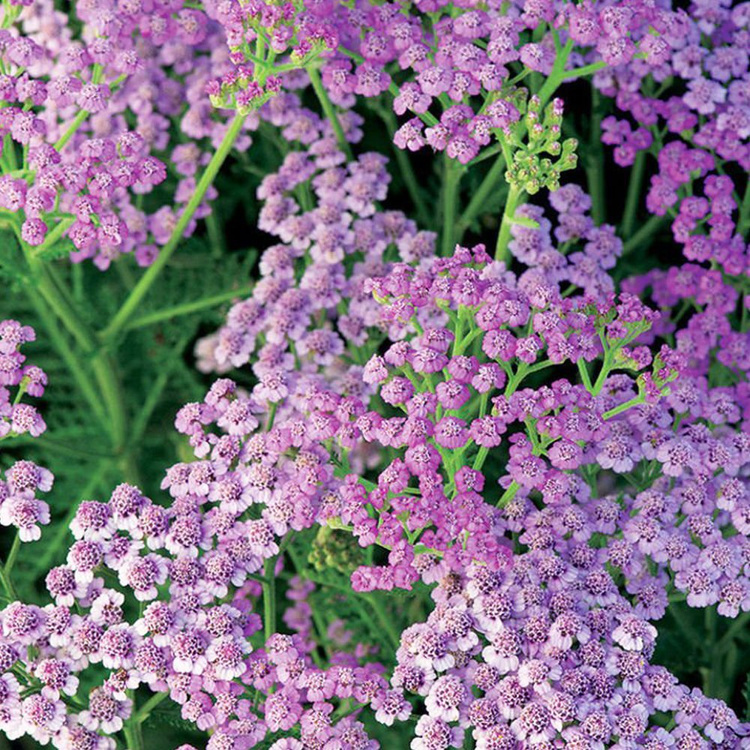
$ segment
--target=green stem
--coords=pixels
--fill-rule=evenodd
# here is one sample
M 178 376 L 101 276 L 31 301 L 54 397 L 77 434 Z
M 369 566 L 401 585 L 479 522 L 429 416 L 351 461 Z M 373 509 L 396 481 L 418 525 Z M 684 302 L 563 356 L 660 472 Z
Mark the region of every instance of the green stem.
M 45 238 L 42 244 L 35 248 L 31 253 L 37 257 L 43 257 L 46 252 L 56 244 L 63 234 L 74 223 L 75 218 L 66 217 L 61 219 Z
M 27 435 L 19 435 L 16 439 L 17 443 L 13 444 L 29 445 L 33 445 L 47 451 L 64 455 L 74 458 L 87 460 L 105 458 L 112 459 L 113 455 L 98 451 L 79 447 L 49 439 L 44 436 L 35 438 Z
M 270 406 L 268 412 L 266 424 L 265 431 L 268 432 L 273 428 L 277 412 L 278 404 L 274 402 Z
M 37 274 L 38 280 L 38 290 L 49 306 L 68 331 L 74 337 L 85 353 L 92 354 L 97 348 L 97 343 L 93 333 L 81 319 L 74 307 L 72 307 L 56 278 L 50 265 L 41 265 L 37 260 L 30 264 Z
M 93 360 L 93 370 L 111 421 L 110 429 L 113 439 L 115 450 L 121 450 L 125 444 L 126 430 L 126 414 L 123 402 L 121 383 L 117 375 L 117 370 L 115 360 L 109 356 L 99 355 Z
M 729 646 L 736 636 L 744 631 L 750 624 L 750 612 L 743 612 L 737 616 L 718 642 L 717 645 L 717 650 L 722 650 Z
M 366 598 L 368 602 L 375 613 L 381 625 L 387 634 L 394 648 L 397 649 L 400 643 L 400 635 L 393 623 L 393 618 L 388 615 L 378 597 L 376 592 L 374 592 Z
M 602 419 L 607 420 L 635 406 L 645 403 L 645 398 L 643 394 L 640 394 L 625 402 L 602 414 Z
M 721 678 L 721 664 L 719 658 L 718 647 L 716 635 L 717 631 L 717 610 L 713 607 L 706 607 L 704 617 L 706 645 L 708 652 L 707 667 L 703 670 L 704 684 L 704 692 L 709 697 L 716 697 L 718 689 L 718 683 Z
M 136 714 L 135 719 L 139 724 L 143 723 L 149 716 L 153 709 L 170 695 L 166 692 L 158 692 L 149 698 L 138 710 Z
M 217 217 L 215 210 L 212 210 L 210 214 L 206 217 L 206 227 L 209 238 L 212 254 L 215 258 L 219 258 L 223 257 L 226 251 L 226 245 Z M 117 263 L 118 267 L 122 265 Z
M 85 110 L 80 110 L 75 117 L 66 131 L 55 144 L 54 147 L 57 151 L 61 151 L 67 144 L 73 136 L 90 115 L 91 113 Z M 122 82 L 128 77 L 125 73 L 109 83 L 110 91 L 113 93 L 117 90 Z M 98 84 L 101 80 L 103 69 L 101 65 L 98 64 L 94 66 L 94 72 L 91 81 Z
M 114 263 L 114 268 L 119 276 L 123 286 L 128 293 L 135 285 L 135 279 L 131 269 L 124 262 Z M 78 268 L 78 265 L 74 266 Z
M 130 330 L 152 325 L 160 322 L 196 312 L 234 299 L 243 297 L 252 293 L 254 285 L 247 285 L 234 290 L 229 290 L 211 296 L 159 310 L 136 317 L 127 323 L 124 330 Z
M 174 367 L 179 363 L 181 354 L 190 338 L 183 337 L 178 341 L 160 372 L 158 377 L 149 390 L 140 409 L 131 423 L 128 438 L 128 444 L 133 447 L 138 445 L 163 392 L 171 378 Z
M 264 577 L 267 581 L 262 584 L 264 613 L 264 635 L 266 642 L 276 631 L 276 602 L 275 579 L 275 566 L 277 558 L 273 557 L 266 560 L 264 564 Z
M 476 471 L 480 471 L 489 453 L 489 448 L 482 446 L 477 453 L 472 468 Z
M 64 148 L 83 123 L 88 117 L 90 113 L 85 110 L 80 110 L 75 117 L 66 131 L 53 146 L 59 152 Z
M 484 149 L 473 159 L 466 164 L 466 168 L 470 168 L 484 161 L 492 158 L 502 151 L 502 144 L 497 143 Z
M 72 350 L 70 345 L 59 328 L 57 322 L 40 295 L 36 294 L 34 288 L 26 288 L 27 297 L 33 306 L 46 331 L 47 337 L 70 372 L 80 392 L 102 425 L 106 424 L 106 414 L 99 397 L 80 361 Z
M 633 236 L 634 229 L 638 207 L 641 195 L 641 188 L 645 169 L 646 159 L 646 151 L 641 151 L 636 156 L 630 176 L 626 201 L 622 222 L 622 233 L 624 237 L 629 238 Z
M 575 43 L 570 38 L 563 49 L 558 53 L 550 75 L 539 91 L 538 94 L 542 108 L 553 95 L 565 78 L 570 77 L 576 77 L 575 71 L 571 71 L 566 74 L 565 67 L 569 56 Z
M 122 331 L 135 313 L 182 239 L 186 229 L 231 150 L 245 122 L 246 115 L 237 113 L 231 123 L 220 145 L 213 155 L 202 175 L 191 198 L 179 218 L 168 241 L 161 250 L 154 262 L 143 275 L 122 306 L 102 334 L 104 339 L 112 340 Z
M 669 220 L 669 216 L 661 216 L 653 215 L 624 243 L 622 256 L 624 256 L 638 248 L 643 247 L 645 250 L 651 243 L 652 238 Z
M 499 508 L 504 508 L 515 496 L 520 486 L 514 479 L 498 501 L 497 506 Z
M 328 628 L 326 621 L 318 607 L 311 607 L 311 613 L 314 624 L 318 634 L 318 644 L 323 650 L 330 662 L 331 651 L 326 641 Z M 288 548 L 289 557 L 297 575 L 303 578 L 311 580 L 299 556 L 294 550 L 291 544 Z M 355 607 L 361 610 L 361 605 L 356 601 Z
M 91 356 L 93 371 L 107 415 L 107 424 L 115 451 L 119 452 L 124 448 L 126 435 L 126 414 L 116 367 L 112 358 L 102 353 L 94 334 L 78 313 L 76 306 L 63 282 L 58 278 L 53 267 L 48 264 L 43 264 L 37 259 L 28 257 L 28 262 L 38 281 L 37 287 L 41 295 L 63 324 L 77 341 L 84 353 Z M 123 468 L 127 470 L 129 482 L 137 477 L 134 465 L 128 456 L 123 456 Z
M 523 190 L 514 184 L 510 184 L 502 219 L 500 231 L 498 235 L 495 254 L 495 260 L 502 261 L 508 266 L 511 258 L 508 246 L 510 241 L 511 229 L 518 205 L 523 194 Z
M 0 568 L 0 580 L 7 595 L 12 600 L 16 600 L 16 595 L 15 590 L 12 584 L 11 577 L 12 571 L 20 548 L 21 540 L 18 532 L 16 532 L 12 545 L 5 563 Z
M 606 63 L 604 61 L 601 61 L 587 65 L 564 72 L 563 79 L 564 81 L 568 81 L 593 74 L 606 67 Z
M 593 392 L 593 387 L 589 373 L 587 364 L 584 359 L 580 358 L 577 363 L 578 369 L 583 383 L 589 393 Z
M 591 392 L 593 396 L 598 396 L 602 389 L 606 380 L 612 369 L 613 355 L 612 350 L 606 349 L 604 354 L 604 358 L 601 369 Z
M 3 139 L 2 157 L 0 160 L 0 165 L 2 165 L 2 170 L 5 174 L 18 172 L 18 164 L 16 156 L 16 148 L 15 143 L 8 133 Z
M 309 67 L 307 71 L 314 91 L 326 117 L 329 121 L 334 131 L 339 147 L 344 153 L 349 161 L 353 161 L 353 155 L 349 144 L 346 137 L 335 109 L 322 83 L 319 71 L 313 67 Z
M 447 155 L 444 158 L 444 177 L 442 207 L 442 231 L 441 254 L 444 258 L 452 255 L 455 243 L 454 239 L 457 227 L 456 222 L 459 186 L 463 171 L 462 167 Z
M 133 717 L 124 724 L 123 731 L 127 750 L 143 750 L 144 748 L 143 740 L 140 723 Z
M 53 267 L 46 265 L 40 267 L 37 261 L 36 266 L 40 274 L 39 290 L 61 320 L 78 342 L 85 353 L 92 356 L 92 369 L 108 416 L 108 427 L 115 452 L 122 451 L 126 443 L 127 419 L 122 392 L 121 383 L 117 375 L 117 368 L 114 359 L 101 351 L 94 335 L 78 314 L 74 304 L 65 286 L 55 273 Z M 123 468 L 129 473 L 128 481 L 132 481 L 137 475 L 134 465 L 128 456 L 124 456 Z
M 463 235 L 483 209 L 490 195 L 494 190 L 498 182 L 503 176 L 506 166 L 505 159 L 502 153 L 496 159 L 477 190 L 473 194 L 471 200 L 459 219 L 457 225 L 457 241 L 460 241 Z

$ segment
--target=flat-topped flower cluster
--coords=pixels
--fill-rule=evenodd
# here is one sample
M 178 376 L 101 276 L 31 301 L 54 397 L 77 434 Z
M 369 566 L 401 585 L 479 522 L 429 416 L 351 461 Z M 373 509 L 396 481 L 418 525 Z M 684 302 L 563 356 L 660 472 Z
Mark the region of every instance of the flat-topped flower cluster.
M 0 216 L 2 275 L 27 294 L 39 318 L 0 321 L 0 522 L 11 535 L 0 571 L 0 733 L 67 750 L 143 750 L 168 725 L 182 750 L 374 750 L 378 748 L 510 750 L 682 750 L 750 747 L 750 725 L 736 712 L 750 612 L 750 189 L 750 3 L 692 2 L 687 11 L 667 3 L 553 0 L 369 2 L 251 0 L 82 2 L 63 14 L 48 0 L 6 3 L 0 30 Z M 217 176 L 227 158 L 255 179 L 256 237 L 273 237 L 258 259 L 251 294 L 235 295 L 222 323 L 195 342 L 196 368 L 213 383 L 176 413 L 179 457 L 147 495 L 132 481 L 95 481 L 85 497 L 55 498 L 52 472 L 18 453 L 44 449 L 46 421 L 29 399 L 43 397 L 48 376 L 25 358 L 42 327 L 96 415 L 128 429 L 112 359 L 147 293 L 188 234 L 222 263 Z M 68 513 L 38 592 L 19 597 L 25 550 Z M 100 301 L 82 260 L 104 270 L 117 263 L 128 297 L 109 323 L 99 326 Z M 662 630 L 702 656 L 692 672 L 659 648 Z M 126 470 L 130 438 L 115 431 L 109 475 Z M 630 170 L 626 199 L 604 184 L 605 167 Z M 206 306 L 186 299 L 161 318 Z M 579 87 L 592 104 L 581 127 Z M 77 446 L 49 446 L 72 456 Z M 148 412 L 157 389 L 142 398 Z

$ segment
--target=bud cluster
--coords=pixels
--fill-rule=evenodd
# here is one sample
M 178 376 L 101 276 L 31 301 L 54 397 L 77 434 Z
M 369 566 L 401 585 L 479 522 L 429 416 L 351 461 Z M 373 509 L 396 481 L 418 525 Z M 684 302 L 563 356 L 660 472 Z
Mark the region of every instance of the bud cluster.
M 274 0 L 244 0 L 240 2 L 233 0 L 217 7 L 217 19 L 225 29 L 230 61 L 236 66 L 221 77 L 210 82 L 206 87 L 213 107 L 236 110 L 242 115 L 258 109 L 281 90 L 281 83 L 278 76 L 283 73 L 306 68 L 326 50 L 336 49 L 337 39 L 328 28 L 305 15 L 302 3 L 278 2 Z M 283 59 L 277 62 L 278 57 L 284 55 Z
M 554 191 L 560 187 L 560 172 L 574 169 L 577 164 L 576 148 L 578 144 L 576 139 L 572 138 L 561 140 L 562 133 L 561 129 L 563 110 L 563 102 L 559 97 L 543 108 L 540 98 L 535 95 L 529 99 L 525 109 L 525 114 L 519 123 L 526 127 L 518 128 L 525 134 L 525 138 L 520 137 L 518 133 L 511 132 L 509 140 L 515 150 L 512 160 L 508 162 L 506 181 L 532 195 L 543 188 Z M 555 162 L 544 154 L 559 157 Z

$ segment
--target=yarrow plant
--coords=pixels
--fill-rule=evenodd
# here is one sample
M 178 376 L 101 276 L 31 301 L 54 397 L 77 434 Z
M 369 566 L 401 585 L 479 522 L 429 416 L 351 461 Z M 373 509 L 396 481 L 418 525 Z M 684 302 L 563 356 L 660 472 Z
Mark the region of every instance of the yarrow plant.
M 0 21 L 0 271 L 5 285 L 0 336 L 0 734 L 12 746 L 89 750 L 216 750 L 537 749 L 695 750 L 750 748 L 750 182 L 750 3 L 516 0 L 510 2 L 267 0 L 54 3 L 48 0 L 9 1 Z

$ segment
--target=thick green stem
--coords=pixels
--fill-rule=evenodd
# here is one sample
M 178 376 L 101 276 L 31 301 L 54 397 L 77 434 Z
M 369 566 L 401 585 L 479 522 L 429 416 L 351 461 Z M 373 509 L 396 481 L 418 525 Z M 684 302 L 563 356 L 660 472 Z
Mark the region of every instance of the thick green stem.
M 106 426 L 107 418 L 99 396 L 81 362 L 72 350 L 68 342 L 59 327 L 55 318 L 39 294 L 37 294 L 34 288 L 26 288 L 27 297 L 34 308 L 46 331 L 47 336 L 59 356 L 70 372 L 81 394 L 101 424 Z
M 639 204 L 647 154 L 645 151 L 640 151 L 637 155 L 631 171 L 625 207 L 621 226 L 623 236 L 627 238 L 632 238 Z
M 486 459 L 489 454 L 489 450 L 486 446 L 482 446 L 477 453 L 472 467 L 474 471 L 479 471 L 481 470 Z
M 626 411 L 635 406 L 645 403 L 645 398 L 643 394 L 639 394 L 639 395 L 602 414 L 602 418 L 606 420 L 610 419 Z
M 577 75 L 572 71 L 566 76 L 565 67 L 569 56 L 575 43 L 570 38 L 563 49 L 558 52 L 552 71 L 546 81 L 542 86 L 538 93 L 542 108 L 554 94 L 566 77 L 574 77 Z
M 563 76 L 563 81 L 568 81 L 593 74 L 606 67 L 607 64 L 603 61 L 599 61 L 594 63 L 567 71 Z
M 509 249 L 509 245 L 511 234 L 511 229 L 514 219 L 516 211 L 523 194 L 523 190 L 515 185 L 510 184 L 496 245 L 495 260 L 502 261 L 508 265 L 511 258 Z
M 590 394 L 593 390 L 593 387 L 588 370 L 588 367 L 584 359 L 580 358 L 577 363 L 580 375 L 583 383 L 585 387 Z
M 144 746 L 140 723 L 134 717 L 124 724 L 123 731 L 127 750 L 143 750 Z
M 151 696 L 138 710 L 135 719 L 139 724 L 144 722 L 149 716 L 155 707 L 170 696 L 167 692 L 158 692 Z
M 393 619 L 389 616 L 378 597 L 378 592 L 374 592 L 366 598 L 368 602 L 375 613 L 381 626 L 387 634 L 391 643 L 394 648 L 398 648 L 400 641 L 400 635 L 393 623 Z
M 264 568 L 264 577 L 265 581 L 262 585 L 263 593 L 264 619 L 264 634 L 266 641 L 276 632 L 276 601 L 275 578 L 275 567 L 277 558 L 273 557 L 265 561 Z
M 639 230 L 626 241 L 623 247 L 623 256 L 641 247 L 646 248 L 650 245 L 653 240 L 654 235 L 656 235 L 669 220 L 669 216 L 660 216 L 654 215 L 641 226 Z
M 319 72 L 315 67 L 309 67 L 307 70 L 312 86 L 325 115 L 332 127 L 338 143 L 339 147 L 344 153 L 350 162 L 353 158 L 351 148 L 348 142 L 335 109 L 321 80 Z
M 68 128 L 55 144 L 54 147 L 57 151 L 61 151 L 67 144 L 90 114 L 87 110 L 80 110 L 75 117 Z
M 185 231 L 230 152 L 245 123 L 246 115 L 237 113 L 231 123 L 220 145 L 213 155 L 201 177 L 191 198 L 180 216 L 168 241 L 161 250 L 154 262 L 143 275 L 122 306 L 102 334 L 104 340 L 112 340 L 122 331 L 133 316 L 181 241 Z
M 459 242 L 463 235 L 468 229 L 484 207 L 489 197 L 503 176 L 506 168 L 506 164 L 504 156 L 500 154 L 495 161 L 477 190 L 473 194 L 471 200 L 459 219 L 457 223 L 457 230 L 456 238 Z
M 234 290 L 229 290 L 207 297 L 149 313 L 136 317 L 127 323 L 125 330 L 149 326 L 167 320 L 171 320 L 177 317 L 193 313 L 235 299 L 241 298 L 252 293 L 254 285 L 247 285 Z
M 115 450 L 119 451 L 124 447 L 126 439 L 126 424 L 127 418 L 123 402 L 121 383 L 117 374 L 117 367 L 113 358 L 106 355 L 100 354 L 93 360 L 93 370 L 111 421 L 110 429 Z
M 605 350 L 603 364 L 596 381 L 591 392 L 593 396 L 598 396 L 602 389 L 606 380 L 612 369 L 613 357 L 613 353 L 611 349 Z
M 0 568 L 0 579 L 7 596 L 12 600 L 16 599 L 15 589 L 12 584 L 11 577 L 12 571 L 20 548 L 21 540 L 18 532 L 16 532 L 12 545 L 5 563 Z
M 453 253 L 457 226 L 456 221 L 460 182 L 463 172 L 463 167 L 445 154 L 444 161 L 444 178 L 442 202 L 442 230 L 441 255 L 446 258 Z

